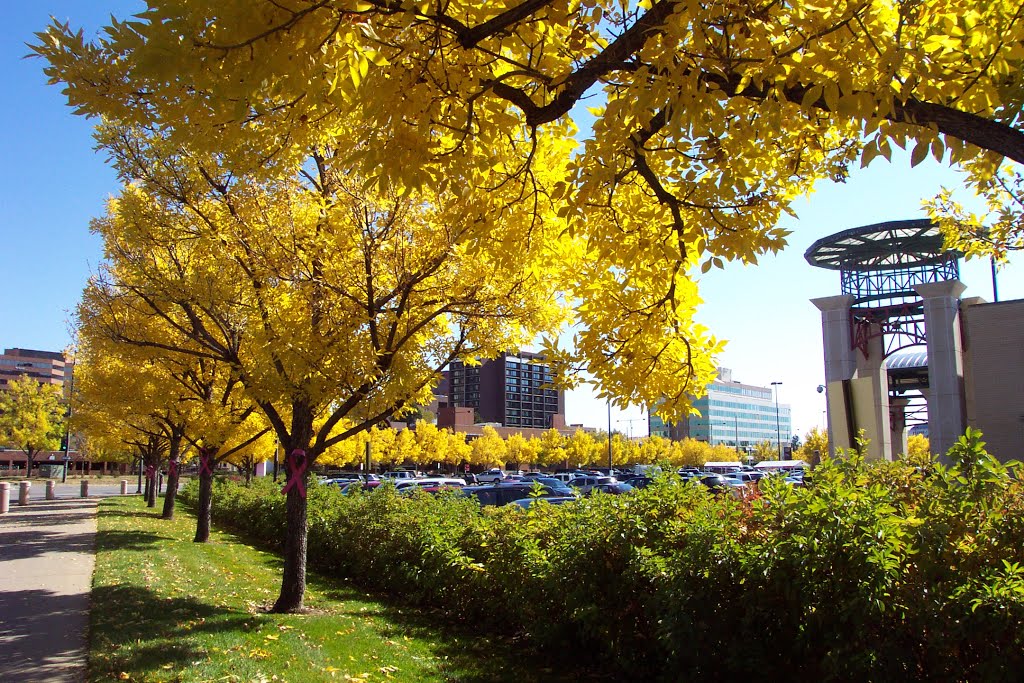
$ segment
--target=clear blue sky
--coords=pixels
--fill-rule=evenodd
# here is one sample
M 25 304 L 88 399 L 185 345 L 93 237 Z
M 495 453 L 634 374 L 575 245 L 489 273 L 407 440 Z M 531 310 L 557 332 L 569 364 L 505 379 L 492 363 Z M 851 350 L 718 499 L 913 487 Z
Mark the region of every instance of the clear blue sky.
M 48 25 L 50 15 L 82 28 L 90 36 L 113 15 L 123 18 L 144 6 L 139 0 L 42 0 L 36 3 L 14 3 L 5 8 L 0 69 L 8 94 L 6 106 L 0 109 L 0 128 L 3 132 L 0 177 L 0 267 L 4 287 L 0 302 L 0 346 L 58 350 L 70 343 L 67 321 L 88 276 L 101 258 L 99 242 L 87 231 L 90 219 L 103 213 L 105 199 L 117 190 L 116 179 L 93 148 L 90 122 L 72 115 L 56 87 L 46 86 L 40 59 L 23 59 L 34 33 Z M 822 423 L 823 397 L 814 390 L 824 380 L 820 319 L 809 299 L 839 293 L 839 273 L 812 268 L 803 261 L 803 252 L 814 240 L 841 230 L 877 222 L 922 217 L 921 200 L 934 195 L 942 185 L 958 187 L 958 175 L 929 160 L 912 170 L 906 154 L 890 164 L 878 160 L 840 185 L 822 184 L 812 197 L 795 205 L 799 219 L 786 218 L 782 224 L 793 232 L 788 250 L 751 268 L 732 264 L 703 278 L 702 292 L 706 302 L 700 317 L 719 337 L 730 340 L 719 364 L 732 369 L 734 380 L 762 385 L 781 380 L 780 402 L 792 405 L 794 432 L 801 435 Z M 596 426 L 607 425 L 606 407 L 583 390 L 567 396 L 567 421 Z M 962 265 L 962 279 L 969 286 L 965 295 L 992 299 L 988 262 L 970 262 Z M 1013 262 L 999 274 L 1000 300 L 1024 298 L 1024 271 Z M 613 428 L 635 435 L 646 434 L 646 422 L 626 422 L 644 415 L 639 408 L 612 412 Z

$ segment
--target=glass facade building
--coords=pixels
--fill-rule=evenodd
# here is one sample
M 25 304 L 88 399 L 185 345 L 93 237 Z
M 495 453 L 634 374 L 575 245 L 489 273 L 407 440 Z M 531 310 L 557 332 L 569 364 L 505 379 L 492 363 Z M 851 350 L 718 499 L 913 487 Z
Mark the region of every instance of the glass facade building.
M 719 379 L 708 386 L 706 395 L 693 401 L 693 406 L 700 414 L 690 416 L 684 425 L 665 423 L 655 412 L 656 408 L 651 410 L 649 420 L 650 434 L 678 440 L 689 437 L 715 445 L 723 445 L 736 448 L 741 452 L 751 451 L 759 443 L 767 441 L 776 446 L 780 434 L 784 451 L 788 451 L 792 433 L 792 425 L 790 405 L 780 403 L 776 414 L 776 405 L 771 387 L 761 387 L 732 381 L 730 369 L 719 368 Z

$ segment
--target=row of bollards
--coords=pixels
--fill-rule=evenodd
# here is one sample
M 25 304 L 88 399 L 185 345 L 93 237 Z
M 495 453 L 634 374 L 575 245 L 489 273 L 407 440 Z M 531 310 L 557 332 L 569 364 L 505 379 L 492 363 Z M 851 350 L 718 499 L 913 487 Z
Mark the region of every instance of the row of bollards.
M 0 514 L 5 514 L 9 512 L 10 504 L 11 482 L 0 482 Z M 19 484 L 18 497 L 18 504 L 22 506 L 28 506 L 32 482 L 22 480 Z M 46 500 L 56 500 L 55 480 L 46 480 Z M 89 497 L 89 480 L 81 480 L 80 485 L 80 497 L 85 498 Z M 128 489 L 128 480 L 120 480 L 120 495 L 127 495 Z

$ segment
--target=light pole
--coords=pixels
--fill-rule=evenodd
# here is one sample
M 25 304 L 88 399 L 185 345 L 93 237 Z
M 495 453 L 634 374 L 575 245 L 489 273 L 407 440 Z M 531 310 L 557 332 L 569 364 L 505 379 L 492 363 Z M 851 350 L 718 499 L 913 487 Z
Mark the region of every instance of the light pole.
M 62 483 L 66 483 L 68 470 L 71 458 L 70 453 L 70 422 L 72 415 L 73 392 L 74 390 L 74 369 L 72 364 L 72 371 L 70 379 L 69 387 L 68 404 L 66 413 L 65 432 L 65 449 L 63 458 L 64 462 L 64 466 L 62 472 Z
M 784 460 L 781 442 L 781 435 L 779 413 L 778 391 L 777 387 L 782 385 L 782 381 L 773 381 L 770 386 L 774 387 L 776 411 L 777 433 L 777 439 L 779 456 L 779 460 Z
M 610 477 L 613 464 L 612 434 L 611 405 L 609 397 L 607 404 L 608 422 L 607 447 L 607 451 L 609 475 Z
M 735 443 L 735 447 L 737 454 L 740 452 L 740 448 L 738 426 L 738 415 L 734 414 L 734 425 Z

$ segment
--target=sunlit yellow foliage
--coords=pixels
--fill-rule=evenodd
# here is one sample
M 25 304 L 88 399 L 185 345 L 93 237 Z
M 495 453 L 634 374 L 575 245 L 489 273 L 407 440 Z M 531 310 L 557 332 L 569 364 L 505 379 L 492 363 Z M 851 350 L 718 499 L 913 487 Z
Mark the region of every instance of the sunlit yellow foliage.
M 509 436 L 506 440 L 506 462 L 515 464 L 518 466 L 527 466 L 535 464 L 537 462 L 541 449 L 541 444 L 538 438 L 527 438 L 517 432 Z
M 507 459 L 507 449 L 504 441 L 494 428 L 490 426 L 484 426 L 481 431 L 481 435 L 470 442 L 471 452 L 471 464 L 484 467 L 504 466 Z
M 567 461 L 566 440 L 557 430 L 552 428 L 544 432 L 540 439 L 538 461 L 542 466 L 550 468 L 557 467 L 562 467 Z M 570 463 L 574 466 L 578 463 Z
M 910 434 L 907 439 L 907 458 L 918 462 L 929 463 L 931 459 L 930 443 L 928 437 L 920 434 Z
M 59 447 L 65 427 L 65 408 L 61 386 L 41 383 L 26 373 L 19 378 L 10 380 L 0 394 L 0 443 L 20 450 L 26 454 L 30 470 L 35 457 L 40 451 L 55 450 Z
M 827 430 L 820 430 L 814 426 L 804 437 L 804 442 L 796 453 L 794 453 L 794 459 L 800 459 L 811 464 L 817 464 L 823 458 L 827 457 L 829 453 L 828 436 Z

